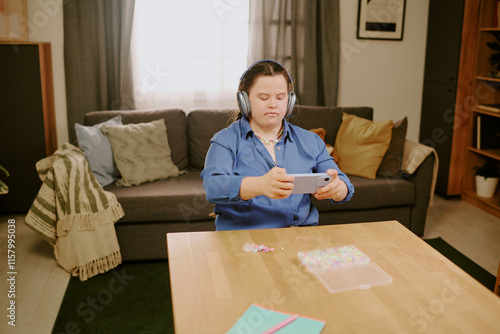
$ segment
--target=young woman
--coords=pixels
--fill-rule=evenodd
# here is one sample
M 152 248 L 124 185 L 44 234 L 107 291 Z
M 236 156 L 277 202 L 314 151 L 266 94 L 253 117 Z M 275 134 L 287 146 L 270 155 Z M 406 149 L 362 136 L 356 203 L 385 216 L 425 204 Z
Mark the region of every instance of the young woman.
M 345 174 L 341 172 L 326 150 L 324 142 L 314 133 L 288 123 L 287 118 L 291 115 L 295 102 L 292 79 L 282 65 L 272 60 L 264 60 L 255 63 L 241 76 L 237 97 L 239 106 L 239 119 L 213 136 L 201 176 L 208 201 L 215 204 L 216 230 L 254 229 L 314 225 L 318 224 L 319 213 L 312 204 L 310 194 L 292 194 L 294 177 L 288 174 L 305 173 L 327 173 L 332 176 L 331 182 L 312 195 L 319 199 L 327 199 L 339 203 L 350 200 L 354 192 L 354 188 Z

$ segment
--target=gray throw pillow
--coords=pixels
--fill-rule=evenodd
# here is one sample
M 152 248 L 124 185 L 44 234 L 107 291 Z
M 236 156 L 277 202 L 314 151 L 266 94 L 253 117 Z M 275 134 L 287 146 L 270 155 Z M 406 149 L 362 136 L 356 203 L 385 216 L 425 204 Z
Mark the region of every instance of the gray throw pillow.
M 87 159 L 92 172 L 99 182 L 103 187 L 112 183 L 118 179 L 120 175 L 114 160 L 111 146 L 108 137 L 101 132 L 100 130 L 103 125 L 122 125 L 122 117 L 119 115 L 102 123 L 97 124 L 93 126 L 86 126 L 76 123 L 75 128 L 79 148 L 83 151 Z
M 394 123 L 392 132 L 392 136 L 390 145 L 387 151 L 377 172 L 377 176 L 400 179 L 402 176 L 400 169 L 401 167 L 403 154 L 407 131 L 408 121 L 406 116 L 404 118 Z

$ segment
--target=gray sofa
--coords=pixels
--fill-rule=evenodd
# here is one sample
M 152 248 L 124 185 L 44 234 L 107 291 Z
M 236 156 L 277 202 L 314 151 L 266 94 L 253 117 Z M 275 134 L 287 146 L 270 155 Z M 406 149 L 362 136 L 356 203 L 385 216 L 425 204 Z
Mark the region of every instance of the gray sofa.
M 161 118 L 165 120 L 170 148 L 173 162 L 186 173 L 176 177 L 126 188 L 109 185 L 104 189 L 113 192 L 123 207 L 125 215 L 115 226 L 123 260 L 139 260 L 162 259 L 167 258 L 166 239 L 166 232 L 205 231 L 214 230 L 213 205 L 206 200 L 199 172 L 203 169 L 205 156 L 210 144 L 210 140 L 214 133 L 226 127 L 229 123 L 230 110 L 217 109 L 207 110 L 197 110 L 187 113 L 179 109 L 148 111 L 98 111 L 89 113 L 85 116 L 84 125 L 95 125 L 120 114 L 124 124 L 147 122 Z M 313 200 L 320 213 L 320 224 L 337 224 L 391 220 L 397 220 L 417 235 L 423 235 L 427 210 L 429 204 L 433 172 L 434 156 L 430 154 L 412 175 L 401 178 L 378 177 L 374 179 L 349 176 L 355 188 L 355 195 L 349 202 L 339 205 L 323 201 Z M 322 127 L 327 131 L 326 143 L 333 145 L 344 112 L 369 119 L 373 118 L 373 109 L 368 107 L 315 107 L 297 106 L 290 119 L 291 122 L 306 129 Z

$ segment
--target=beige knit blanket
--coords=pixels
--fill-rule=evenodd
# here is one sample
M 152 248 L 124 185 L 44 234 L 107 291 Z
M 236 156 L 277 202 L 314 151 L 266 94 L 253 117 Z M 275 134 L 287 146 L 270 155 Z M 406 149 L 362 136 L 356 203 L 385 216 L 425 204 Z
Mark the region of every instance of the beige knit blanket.
M 413 174 L 428 155 L 433 154 L 435 158 L 434 162 L 432 183 L 431 185 L 430 204 L 432 204 L 437 178 L 439 162 L 437 153 L 434 148 L 419 143 L 411 140 L 406 139 L 405 144 L 403 157 L 402 162 L 401 170 L 405 173 L 409 174 Z
M 98 274 L 103 273 L 116 267 L 122 262 L 121 255 L 114 226 L 115 222 L 125 215 L 115 195 L 104 190 L 93 175 L 83 152 L 78 148 L 70 144 L 66 143 L 51 156 L 41 160 L 36 165 L 37 171 L 43 183 L 25 219 L 26 224 L 54 247 L 55 258 L 60 266 L 83 281 Z

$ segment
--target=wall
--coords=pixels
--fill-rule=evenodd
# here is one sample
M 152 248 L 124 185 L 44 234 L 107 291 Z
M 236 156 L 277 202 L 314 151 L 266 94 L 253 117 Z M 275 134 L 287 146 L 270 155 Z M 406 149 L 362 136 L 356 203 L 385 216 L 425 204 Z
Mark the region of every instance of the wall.
M 356 32 L 358 1 L 350 0 L 341 0 L 340 6 L 341 28 L 341 49 L 338 106 L 356 106 L 365 105 L 374 107 L 374 121 L 392 119 L 396 121 L 406 116 L 408 117 L 408 129 L 407 138 L 418 141 L 419 133 L 424 71 L 429 0 L 406 0 L 406 12 L 403 37 L 403 41 L 363 40 L 356 39 Z
M 60 146 L 69 140 L 67 121 L 66 91 L 65 86 L 64 57 L 64 48 L 63 19 L 62 0 L 27 0 L 28 8 L 29 40 L 35 42 L 51 42 L 52 55 L 53 75 L 55 106 L 58 146 Z
M 356 40 L 356 31 L 358 0 L 341 0 L 340 6 L 341 26 L 341 50 L 338 105 L 343 106 L 356 106 L 365 105 L 374 107 L 374 120 L 400 119 L 407 115 L 409 121 L 408 138 L 418 141 L 421 107 L 427 26 L 427 17 L 429 0 L 407 0 L 403 41 Z M 64 57 L 62 0 L 28 0 L 28 16 L 31 41 L 47 41 L 52 43 L 54 81 L 57 133 L 59 146 L 68 141 L 67 116 L 64 67 Z

